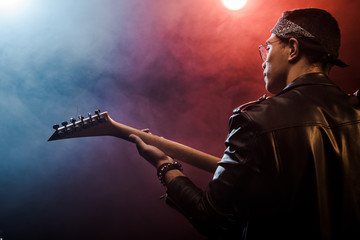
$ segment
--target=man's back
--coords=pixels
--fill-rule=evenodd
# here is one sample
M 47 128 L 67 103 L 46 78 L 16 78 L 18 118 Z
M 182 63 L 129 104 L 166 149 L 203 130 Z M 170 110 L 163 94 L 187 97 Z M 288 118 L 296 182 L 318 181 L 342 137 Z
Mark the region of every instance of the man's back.
M 252 155 L 258 158 L 251 161 L 253 165 L 269 176 L 276 176 L 276 194 L 270 203 L 266 203 L 266 208 L 272 208 L 273 214 L 279 218 L 292 234 L 303 235 L 299 231 L 302 227 L 306 233 L 311 229 L 319 229 L 324 239 L 341 239 L 348 233 L 360 235 L 357 229 L 360 225 L 360 183 L 357 176 L 360 171 L 360 106 L 358 97 L 346 95 L 322 74 L 315 73 L 302 76 L 296 80 L 277 96 L 273 97 L 251 107 L 242 113 L 252 124 L 256 130 L 258 152 Z M 249 240 L 252 235 L 249 231 Z

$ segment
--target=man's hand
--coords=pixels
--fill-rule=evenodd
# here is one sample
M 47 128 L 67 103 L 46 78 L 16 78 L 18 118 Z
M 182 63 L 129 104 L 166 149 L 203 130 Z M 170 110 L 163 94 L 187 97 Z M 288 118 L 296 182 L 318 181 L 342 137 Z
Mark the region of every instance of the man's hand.
M 135 143 L 137 148 L 140 155 L 155 167 L 157 168 L 162 164 L 168 162 L 169 162 L 173 163 L 174 161 L 171 157 L 167 156 L 164 152 L 157 148 L 151 145 L 146 144 L 141 138 L 136 135 L 132 134 L 130 135 L 129 136 L 130 140 L 134 142 Z
M 141 138 L 136 135 L 132 134 L 130 136 L 129 134 L 129 139 L 135 143 L 137 148 L 140 155 L 155 167 L 158 169 L 161 164 L 166 163 L 172 163 L 175 161 L 170 157 L 168 156 L 162 151 L 158 148 L 154 146 L 146 144 Z M 181 171 L 177 169 L 174 169 L 167 172 L 164 177 L 164 183 L 167 184 L 175 178 L 179 176 L 184 176 L 184 175 Z

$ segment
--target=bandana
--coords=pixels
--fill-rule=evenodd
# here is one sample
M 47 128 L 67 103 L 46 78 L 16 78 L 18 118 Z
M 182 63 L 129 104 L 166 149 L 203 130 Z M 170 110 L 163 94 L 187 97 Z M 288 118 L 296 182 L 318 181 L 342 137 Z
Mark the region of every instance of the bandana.
M 341 67 L 345 67 L 349 66 L 337 58 L 337 53 L 332 53 L 326 49 L 316 37 L 312 34 L 302 27 L 291 21 L 282 17 L 279 20 L 275 26 L 270 32 L 281 38 L 296 38 L 301 40 L 304 39 L 303 41 L 300 41 L 302 46 L 306 48 L 311 49 L 318 52 L 323 52 L 327 54 L 327 60 L 332 64 Z
M 275 26 L 271 31 L 271 33 L 272 33 L 279 37 L 286 38 L 291 38 L 291 37 L 295 38 L 306 37 L 311 38 L 315 38 L 315 36 L 314 36 L 306 30 L 300 26 L 296 24 L 291 21 L 284 18 L 280 18 L 278 22 Z

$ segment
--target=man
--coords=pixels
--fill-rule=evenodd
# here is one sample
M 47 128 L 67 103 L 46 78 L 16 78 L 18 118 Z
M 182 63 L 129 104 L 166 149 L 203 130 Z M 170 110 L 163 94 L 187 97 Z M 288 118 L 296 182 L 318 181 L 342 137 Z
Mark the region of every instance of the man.
M 318 9 L 297 9 L 285 12 L 271 31 L 271 35 L 264 46 L 260 46 L 266 89 L 275 96 L 268 98 L 264 97 L 255 102 L 236 109 L 230 119 L 230 130 L 225 143 L 227 147 L 214 175 L 213 179 L 203 191 L 196 187 L 182 172 L 181 166 L 160 150 L 143 142 L 138 136 L 130 135 L 131 139 L 136 143 L 140 154 L 157 168 L 159 177 L 167 188 L 167 202 L 186 216 L 196 228 L 210 239 L 360 239 L 360 102 L 357 96 L 345 94 L 327 77 L 333 65 L 343 67 L 347 65 L 337 58 L 340 42 L 340 33 L 337 22 L 328 12 Z

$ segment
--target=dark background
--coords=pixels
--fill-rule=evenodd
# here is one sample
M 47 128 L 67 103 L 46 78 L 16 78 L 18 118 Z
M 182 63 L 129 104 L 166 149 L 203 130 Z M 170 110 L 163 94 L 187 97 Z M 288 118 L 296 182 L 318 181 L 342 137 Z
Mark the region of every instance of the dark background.
M 360 2 L 351 0 L 293 0 L 249 0 L 245 8 L 236 12 L 227 10 L 219 0 L 51 0 L 30 0 L 16 12 L 0 10 L 0 104 L 2 115 L 0 119 L 0 230 L 4 240 L 31 239 L 159 239 L 203 239 L 184 218 L 159 199 L 166 189 L 157 181 L 155 169 L 139 157 L 134 144 L 112 137 L 98 137 L 46 142 L 53 131 L 52 125 L 98 108 L 109 113 L 113 119 L 137 128 L 150 128 L 153 133 L 221 157 L 228 126 L 228 119 L 234 107 L 262 96 L 265 92 L 258 46 L 270 36 L 270 31 L 284 10 L 306 7 L 319 7 L 330 11 L 338 20 L 342 33 L 341 59 L 352 66 L 344 69 L 334 69 L 330 77 L 347 92 L 352 93 L 359 88 L 360 63 L 358 57 L 360 39 L 358 17 Z M 205 187 L 212 175 L 184 163 L 185 172 L 199 187 Z

